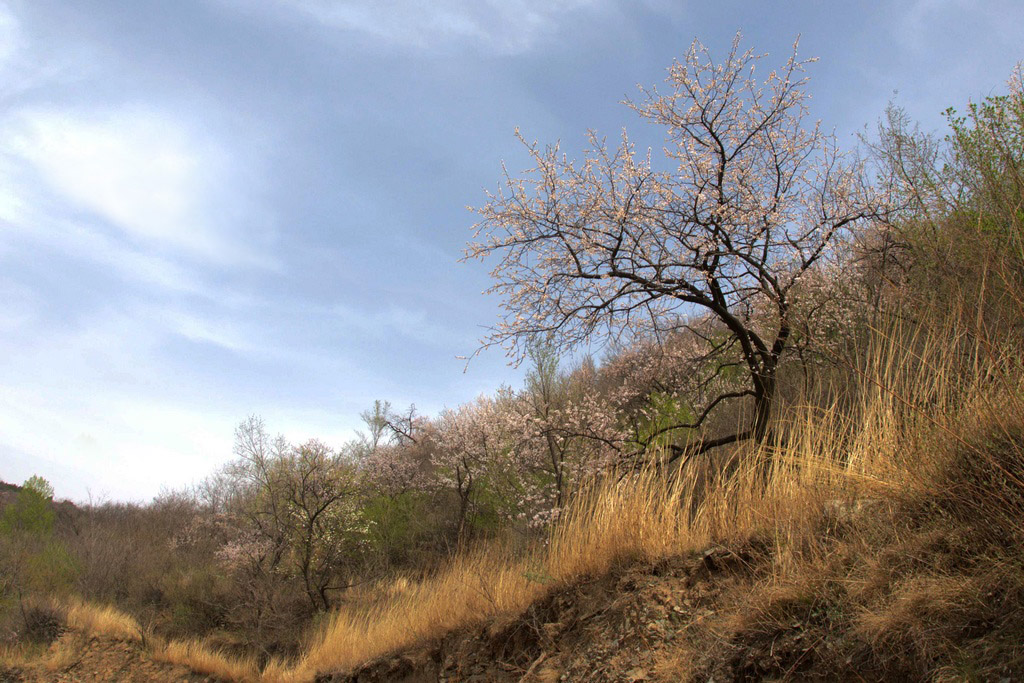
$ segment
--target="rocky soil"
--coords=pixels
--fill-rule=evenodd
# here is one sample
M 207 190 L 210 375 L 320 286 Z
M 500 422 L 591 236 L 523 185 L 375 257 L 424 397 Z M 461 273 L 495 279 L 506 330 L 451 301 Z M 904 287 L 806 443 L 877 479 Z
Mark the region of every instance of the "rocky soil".
M 156 661 L 137 643 L 103 637 L 90 637 L 69 630 L 51 645 L 49 660 L 22 667 L 0 666 L 0 683 L 73 683 L 91 681 L 109 683 L 213 683 L 216 679 L 194 673 L 185 667 Z
M 734 551 L 717 546 L 702 553 L 653 564 L 627 564 L 608 575 L 582 581 L 553 593 L 522 615 L 449 635 L 439 642 L 374 662 L 354 672 L 320 677 L 322 683 L 423 683 L 436 681 L 474 683 L 510 681 L 518 682 L 593 681 L 675 681 L 692 671 L 686 654 L 703 633 L 704 622 L 712 618 L 724 594 L 748 581 L 759 564 L 758 552 L 752 547 Z M 742 679 L 746 660 L 741 655 L 704 678 L 718 680 Z M 775 669 L 780 669 L 792 655 L 777 647 Z

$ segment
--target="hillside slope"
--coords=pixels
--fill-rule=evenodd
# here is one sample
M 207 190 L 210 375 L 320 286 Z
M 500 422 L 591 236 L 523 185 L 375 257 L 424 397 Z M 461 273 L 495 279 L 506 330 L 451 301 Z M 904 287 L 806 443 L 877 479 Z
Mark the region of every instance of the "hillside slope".
M 749 558 L 719 547 L 704 554 L 678 558 L 654 564 L 638 563 L 618 568 L 605 576 L 586 579 L 552 593 L 516 618 L 495 620 L 476 628 L 450 634 L 440 641 L 374 662 L 351 673 L 324 676 L 322 680 L 373 683 L 388 681 L 459 681 L 652 680 L 667 673 L 665 663 L 671 660 L 677 643 L 687 630 L 709 616 L 725 590 L 743 580 Z
M 801 519 L 815 540 L 801 551 L 777 534 L 759 534 L 660 560 L 623 556 L 608 570 L 553 588 L 524 610 L 481 619 L 347 671 L 321 672 L 315 680 L 334 683 L 536 681 L 702 681 L 815 679 L 820 680 L 1021 680 L 1024 674 L 1024 567 L 1018 511 L 1023 509 L 1024 438 L 987 440 L 987 457 L 964 451 L 947 463 L 929 491 L 854 502 L 827 501 L 818 514 Z M 73 626 L 38 660 L 0 669 L 0 681 L 138 681 L 307 680 L 311 677 L 281 669 L 260 676 L 253 668 L 222 669 L 222 678 L 211 678 L 179 663 L 189 660 L 165 644 L 145 648 L 128 633 L 100 635 Z
M 971 487 L 978 493 L 998 493 L 985 487 L 1017 479 L 1021 469 L 1009 470 L 1002 461 L 999 478 L 988 478 L 974 462 L 930 497 L 829 505 L 818 522 L 821 544 L 785 567 L 770 537 L 655 562 L 626 560 L 604 576 L 587 578 L 555 591 L 515 618 L 496 619 L 379 660 L 354 671 L 319 677 L 321 681 L 363 683 L 449 681 L 480 683 L 487 681 L 722 681 L 806 679 L 833 680 L 1021 680 L 1024 674 L 1024 569 L 1021 544 L 996 518 L 981 516 L 949 494 Z
M 795 562 L 784 563 L 775 538 L 756 537 L 658 561 L 624 557 L 610 571 L 555 588 L 520 614 L 494 617 L 388 655 L 350 671 L 319 674 L 321 683 L 368 683 L 613 681 L 617 682 L 791 680 L 1020 680 L 1024 673 L 1024 567 L 1019 539 L 1008 533 L 999 516 L 982 515 L 952 495 L 969 486 L 987 502 L 1022 472 L 1005 459 L 992 469 L 973 459 L 929 495 L 824 505 L 820 519 L 803 521 L 816 526 L 819 544 Z M 72 628 L 53 644 L 47 656 L 30 665 L 0 669 L 0 681 L 222 681 L 161 660 L 133 638 L 89 635 Z M 256 680 L 252 672 L 226 680 Z M 281 671 L 264 679 L 291 679 Z
M 708 482 L 696 470 L 671 473 L 652 467 L 604 478 L 579 498 L 543 544 L 526 553 L 489 544 L 457 554 L 449 565 L 416 581 L 386 581 L 340 603 L 311 633 L 299 657 L 268 660 L 261 670 L 255 658 L 233 658 L 200 641 L 162 641 L 116 610 L 77 605 L 66 608 L 68 630 L 47 655 L 22 663 L 7 657 L 7 680 L 205 680 L 190 671 L 235 681 L 467 682 L 817 680 L 1000 681 L 1024 679 L 1024 372 L 1018 357 L 998 357 L 988 371 L 954 375 L 928 358 L 950 359 L 944 346 L 882 366 L 861 405 L 847 410 L 794 409 L 780 421 L 779 442 L 749 447 L 740 466 Z

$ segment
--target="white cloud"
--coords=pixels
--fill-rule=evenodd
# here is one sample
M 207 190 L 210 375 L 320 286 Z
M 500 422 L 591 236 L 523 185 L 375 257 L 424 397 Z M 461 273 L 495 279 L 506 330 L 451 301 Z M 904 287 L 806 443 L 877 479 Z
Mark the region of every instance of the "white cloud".
M 28 162 L 46 186 L 80 210 L 95 215 L 139 242 L 163 244 L 211 256 L 225 246 L 207 213 L 213 189 L 225 173 L 225 156 L 208 142 L 200 142 L 181 125 L 168 118 L 152 112 L 128 109 L 96 115 L 76 115 L 50 110 L 24 111 L 14 117 L 5 140 L 7 151 Z
M 84 499 L 87 491 L 121 500 L 147 498 L 157 493 L 163 486 L 180 487 L 211 472 L 217 464 L 231 457 L 231 427 L 237 416 L 221 413 L 209 406 L 188 409 L 145 396 L 115 397 L 98 393 L 62 397 L 56 393 L 40 391 L 37 387 L 24 388 L 0 387 L 0 452 L 32 454 L 21 462 L 7 463 L 16 471 L 4 475 L 19 481 L 34 473 L 43 472 L 54 478 L 59 494 Z
M 36 240 L 54 241 L 46 232 L 88 231 L 101 256 L 113 251 L 112 237 L 119 248 L 150 256 L 192 256 L 222 264 L 272 265 L 262 246 L 273 240 L 272 221 L 253 198 L 259 190 L 258 163 L 240 161 L 237 151 L 249 149 L 246 141 L 222 137 L 207 122 L 220 118 L 220 112 L 201 109 L 187 101 L 165 109 L 144 104 L 99 105 L 78 96 L 70 107 L 60 95 L 64 86 L 75 85 L 73 92 L 103 75 L 94 44 L 71 40 L 56 45 L 4 0 L 0 0 L 0 218 L 7 228 L 33 233 Z
M 50 478 L 60 495 L 83 501 L 89 494 L 117 500 L 149 499 L 163 488 L 181 488 L 212 474 L 218 466 L 232 458 L 233 427 L 246 416 L 239 408 L 219 402 L 215 395 L 191 401 L 185 406 L 172 400 L 164 400 L 147 392 L 113 392 L 97 386 L 80 392 L 63 387 L 0 386 L 0 479 L 19 482 L 36 473 Z M 248 407 L 260 411 L 272 433 L 282 432 L 293 444 L 316 437 L 337 448 L 354 436 L 355 421 L 327 410 L 282 408 L 264 405 Z
M 394 0 L 388 3 L 377 0 L 268 0 L 276 5 L 301 12 L 325 25 L 365 33 L 392 43 L 423 48 L 436 47 L 452 41 L 468 41 L 487 51 L 510 54 L 527 51 L 539 42 L 557 33 L 563 22 L 578 11 L 601 9 L 609 4 L 604 0 Z
M 0 101 L 12 100 L 26 93 L 40 91 L 45 88 L 68 84 L 81 84 L 85 78 L 96 75 L 96 51 L 93 47 L 72 41 L 51 45 L 39 44 L 31 27 L 20 18 L 11 3 L 0 0 Z
M 220 318 L 204 317 L 184 310 L 167 308 L 154 311 L 154 324 L 167 325 L 171 332 L 192 342 L 212 345 L 239 354 L 250 354 L 263 350 L 251 341 L 251 334 L 247 334 L 235 325 Z

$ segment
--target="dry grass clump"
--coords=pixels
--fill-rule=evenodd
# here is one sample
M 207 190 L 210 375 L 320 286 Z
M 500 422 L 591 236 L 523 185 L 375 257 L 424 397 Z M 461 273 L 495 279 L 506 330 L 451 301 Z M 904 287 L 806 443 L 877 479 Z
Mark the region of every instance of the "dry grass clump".
M 7 614 L 0 625 L 0 667 L 7 666 L 17 667 L 39 658 L 45 657 L 48 649 L 64 632 L 67 626 L 67 609 L 55 600 L 30 598 L 23 601 Z
M 19 613 L 21 624 L 21 638 L 31 643 L 42 644 L 49 644 L 56 640 L 65 631 L 68 621 L 68 610 L 57 601 L 44 599 L 26 599 L 20 606 Z
M 193 671 L 229 681 L 254 681 L 259 679 L 261 674 L 255 658 L 235 657 L 196 640 L 181 641 L 167 640 L 148 633 L 137 620 L 111 606 L 93 604 L 77 600 L 64 604 L 54 601 L 33 604 L 25 609 L 32 614 L 59 614 L 59 630 L 38 647 L 32 647 L 35 641 L 18 648 L 8 647 L 0 653 L 0 663 L 13 667 L 30 667 L 37 664 L 49 673 L 64 670 L 79 660 L 87 641 L 96 638 L 135 643 L 147 649 L 153 660 L 186 666 Z M 69 631 L 63 638 L 57 639 L 65 630 Z
M 67 608 L 67 626 L 87 636 L 96 636 L 141 643 L 147 646 L 154 660 L 184 665 L 196 672 L 211 675 L 225 680 L 242 681 L 256 680 L 259 676 L 259 669 L 254 658 L 239 658 L 220 651 L 197 640 L 167 640 L 151 635 L 132 617 L 110 606 L 95 605 L 77 601 Z
M 809 513 L 803 522 L 805 530 L 817 528 L 804 546 L 790 541 L 775 546 L 771 572 L 748 583 L 720 605 L 714 624 L 675 653 L 676 659 L 688 659 L 696 677 L 715 672 L 742 677 L 764 678 L 801 676 L 890 680 L 997 680 L 1024 674 L 1024 533 L 1024 390 L 1019 359 L 978 344 L 972 356 L 961 349 L 902 342 L 889 348 L 888 358 L 903 358 L 899 365 L 889 362 L 864 371 L 868 384 L 876 387 L 858 413 L 871 430 L 852 430 L 846 436 L 852 458 L 875 447 L 881 455 L 863 467 L 848 466 L 848 490 L 860 492 L 859 504 L 831 501 L 820 515 Z
M 137 641 L 141 639 L 143 632 L 138 622 L 132 617 L 108 605 L 97 605 L 74 600 L 68 607 L 67 616 L 67 623 L 70 628 L 90 635 L 103 636 L 122 640 Z
M 227 681 L 250 681 L 259 680 L 260 670 L 255 657 L 238 657 L 230 655 L 196 640 L 185 641 L 157 641 L 151 650 L 154 660 L 183 665 L 196 672 L 213 676 Z
M 287 677 L 301 680 L 312 677 L 315 672 L 347 669 L 386 653 L 420 641 L 438 637 L 451 630 L 480 622 L 499 613 L 520 610 L 543 594 L 546 584 L 552 581 L 545 564 L 531 562 L 529 558 L 516 558 L 503 549 L 491 548 L 462 555 L 438 575 L 410 585 L 399 593 L 393 593 L 380 602 L 339 609 L 331 615 L 310 648 L 295 668 L 289 671 Z M 289 667 L 278 663 L 279 676 Z
M 84 638 L 101 637 L 138 642 L 141 632 L 135 620 L 111 607 L 88 604 L 78 600 L 62 601 L 54 598 L 42 599 L 26 599 L 18 608 L 26 627 L 20 642 L 9 646 L 0 651 L 0 664 L 13 667 L 29 667 L 38 663 L 45 671 L 54 672 L 63 669 L 79 659 Z

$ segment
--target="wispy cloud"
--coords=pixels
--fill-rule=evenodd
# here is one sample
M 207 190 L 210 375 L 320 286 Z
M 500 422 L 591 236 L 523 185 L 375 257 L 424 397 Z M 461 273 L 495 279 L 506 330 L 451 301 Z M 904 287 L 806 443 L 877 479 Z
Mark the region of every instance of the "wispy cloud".
M 96 72 L 94 49 L 84 45 L 65 42 L 54 45 L 39 45 L 31 28 L 26 26 L 15 10 L 22 3 L 12 3 L 0 0 L 0 102 L 6 102 L 26 93 L 38 93 L 47 87 L 78 83 Z
M 232 321 L 188 311 L 183 309 L 161 308 L 154 311 L 153 324 L 166 326 L 168 331 L 192 342 L 211 345 L 238 354 L 266 353 L 268 350 L 253 342 L 254 334 L 248 332 Z
M 20 25 L 18 21 L 7 5 L 0 3 L 0 69 L 7 67 L 17 53 L 22 39 Z
M 161 485 L 180 486 L 188 484 L 230 456 L 231 425 L 236 416 L 217 413 L 208 406 L 196 406 L 185 409 L 169 401 L 162 401 L 140 394 L 115 398 L 100 394 L 86 400 L 78 394 L 62 401 L 59 396 L 42 394 L 35 388 L 0 387 L 0 453 L 26 454 L 6 462 L 4 477 L 19 481 L 34 473 L 42 472 L 54 477 L 59 495 L 83 499 L 88 488 L 93 494 L 109 495 L 119 499 L 136 499 L 152 495 Z M 78 477 L 70 476 L 69 470 L 80 470 Z
M 127 108 L 110 111 L 75 113 L 44 109 L 23 110 L 8 118 L 3 150 L 24 162 L 21 168 L 49 189 L 56 200 L 65 202 L 75 211 L 119 230 L 134 243 L 167 247 L 218 260 L 239 255 L 237 247 L 227 243 L 224 226 L 218 224 L 213 215 L 216 190 L 222 186 L 228 171 L 227 157 L 212 141 L 204 140 L 170 117 L 142 109 Z
M 364 33 L 400 46 L 422 48 L 433 48 L 456 42 L 469 42 L 486 51 L 508 54 L 521 53 L 556 34 L 573 15 L 580 11 L 605 9 L 610 3 L 606 0 L 397 0 L 390 2 L 375 0 L 263 0 L 276 6 L 300 12 L 324 25 Z

